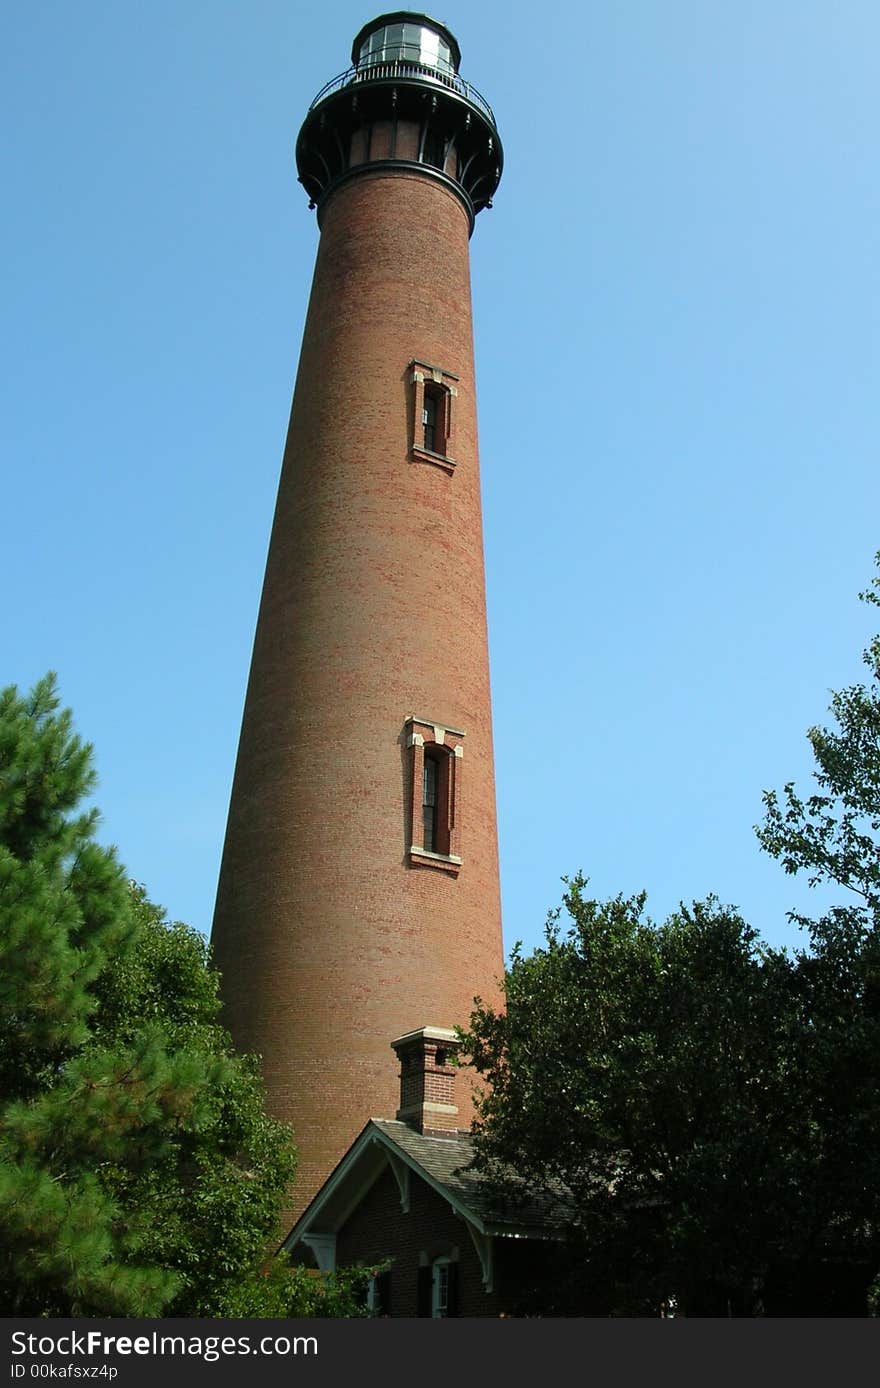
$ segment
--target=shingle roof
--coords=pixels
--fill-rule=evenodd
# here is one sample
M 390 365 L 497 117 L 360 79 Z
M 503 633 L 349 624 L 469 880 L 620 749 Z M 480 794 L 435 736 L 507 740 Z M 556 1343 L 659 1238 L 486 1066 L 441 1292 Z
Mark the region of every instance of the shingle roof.
M 427 1137 L 400 1121 L 372 1119 L 371 1124 L 407 1158 L 421 1168 L 436 1186 L 479 1218 L 486 1227 L 494 1232 L 554 1236 L 571 1222 L 571 1197 L 564 1187 L 557 1185 L 538 1190 L 523 1188 L 523 1199 L 504 1206 L 499 1205 L 485 1177 L 468 1167 L 474 1155 L 473 1144 L 468 1137 L 446 1138 Z

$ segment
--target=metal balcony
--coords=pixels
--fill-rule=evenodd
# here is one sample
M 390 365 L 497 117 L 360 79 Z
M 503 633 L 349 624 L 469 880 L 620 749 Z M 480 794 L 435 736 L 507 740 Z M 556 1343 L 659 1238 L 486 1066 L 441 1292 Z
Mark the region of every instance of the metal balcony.
M 351 67 L 327 83 L 319 92 L 309 107 L 310 112 L 328 97 L 347 86 L 362 83 L 399 80 L 423 82 L 439 85 L 455 92 L 479 110 L 489 121 L 493 127 L 497 128 L 492 108 L 475 87 L 455 73 L 446 73 L 437 68 L 410 61 L 397 60 L 390 62 L 363 64 Z

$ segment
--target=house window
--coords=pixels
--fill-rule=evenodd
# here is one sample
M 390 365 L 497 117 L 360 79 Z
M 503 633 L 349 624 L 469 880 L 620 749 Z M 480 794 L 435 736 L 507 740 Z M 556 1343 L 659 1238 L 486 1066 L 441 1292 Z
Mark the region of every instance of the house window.
M 385 1267 L 372 1276 L 368 1284 L 366 1305 L 370 1316 L 376 1318 L 389 1317 L 391 1313 L 391 1268 Z
M 430 1262 L 426 1261 L 418 1268 L 417 1302 L 417 1316 L 427 1318 L 450 1318 L 459 1316 L 458 1293 L 458 1264 L 454 1257 L 444 1255 Z
M 442 867 L 457 872 L 462 863 L 459 851 L 460 838 L 461 786 L 464 733 L 413 717 L 408 720 L 407 746 L 410 754 L 411 790 L 409 817 L 409 854 L 411 862 Z
M 450 471 L 455 468 L 455 461 L 451 454 L 453 431 L 453 404 L 458 392 L 457 384 L 458 377 L 447 371 L 415 360 L 410 363 L 412 374 L 410 379 L 412 408 L 411 431 L 411 457 L 417 460 L 434 463 Z
M 450 1276 L 451 1264 L 449 1258 L 441 1258 L 434 1262 L 432 1270 L 432 1318 L 445 1318 L 449 1317 L 450 1289 Z

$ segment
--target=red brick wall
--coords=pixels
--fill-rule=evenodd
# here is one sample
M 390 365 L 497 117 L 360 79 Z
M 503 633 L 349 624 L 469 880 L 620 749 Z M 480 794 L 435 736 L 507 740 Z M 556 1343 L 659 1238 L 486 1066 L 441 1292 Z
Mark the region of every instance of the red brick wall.
M 398 1185 L 389 1169 L 377 1180 L 337 1235 L 337 1266 L 371 1265 L 391 1260 L 391 1318 L 417 1316 L 418 1269 L 422 1261 L 455 1254 L 458 1268 L 458 1316 L 466 1318 L 533 1315 L 535 1298 L 532 1290 L 559 1277 L 559 1245 L 552 1241 L 496 1237 L 494 1241 L 492 1291 L 484 1290 L 480 1261 L 464 1220 L 455 1213 L 449 1203 L 417 1176 L 410 1177 L 410 1212 L 402 1213 Z M 586 1308 L 582 1314 L 597 1314 Z
M 391 1318 L 416 1317 L 418 1270 L 422 1254 L 430 1261 L 457 1251 L 459 1315 L 463 1317 L 497 1317 L 504 1308 L 497 1292 L 487 1293 L 483 1288 L 480 1262 L 465 1223 L 433 1189 L 414 1176 L 410 1183 L 410 1209 L 408 1214 L 402 1214 L 398 1186 L 390 1170 L 380 1177 L 337 1236 L 337 1266 L 363 1265 L 391 1257 Z
M 492 999 L 503 970 L 466 213 L 454 194 L 428 175 L 366 170 L 339 188 L 326 203 L 261 603 L 233 788 L 213 932 L 214 961 L 222 971 L 226 1018 L 238 1047 L 262 1053 L 272 1111 L 293 1123 L 301 1167 L 291 1213 L 301 1210 L 369 1116 L 393 1116 L 399 1103 L 391 1039 L 418 1026 L 466 1023 L 474 994 Z M 466 799 L 456 845 L 464 863 L 456 874 L 409 862 L 406 720 L 412 713 L 464 731 Z M 409 365 L 414 357 L 456 374 L 454 473 L 409 458 Z M 458 1082 L 463 1127 L 470 1120 L 467 1084 Z

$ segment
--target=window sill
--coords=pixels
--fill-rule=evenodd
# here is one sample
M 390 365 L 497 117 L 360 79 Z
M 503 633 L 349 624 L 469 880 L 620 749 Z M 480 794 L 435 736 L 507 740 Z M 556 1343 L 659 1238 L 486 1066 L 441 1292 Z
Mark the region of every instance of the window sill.
M 458 873 L 462 864 L 462 859 L 456 855 L 443 855 L 414 845 L 408 850 L 411 863 L 439 868 L 448 872 Z
M 447 456 L 414 445 L 410 451 L 411 458 L 416 461 L 426 462 L 442 468 L 451 474 L 457 465 L 455 460 Z

